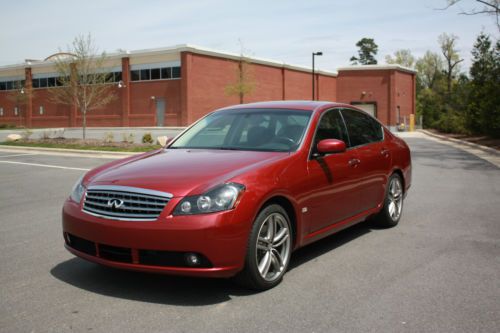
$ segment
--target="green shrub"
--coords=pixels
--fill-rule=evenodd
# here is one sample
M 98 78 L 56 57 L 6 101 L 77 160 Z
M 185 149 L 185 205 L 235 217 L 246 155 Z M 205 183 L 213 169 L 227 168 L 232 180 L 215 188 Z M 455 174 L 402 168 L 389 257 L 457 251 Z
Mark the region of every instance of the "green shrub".
M 152 137 L 151 133 L 145 133 L 142 138 L 142 143 L 145 143 L 152 144 L 154 141 Z

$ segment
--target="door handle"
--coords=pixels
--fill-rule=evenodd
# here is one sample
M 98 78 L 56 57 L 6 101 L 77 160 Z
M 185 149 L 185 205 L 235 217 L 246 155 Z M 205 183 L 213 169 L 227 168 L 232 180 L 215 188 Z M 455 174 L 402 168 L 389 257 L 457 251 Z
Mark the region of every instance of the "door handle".
M 348 165 L 354 167 L 357 166 L 361 161 L 359 159 L 355 158 L 350 160 L 349 160 L 348 164 L 350 164 Z

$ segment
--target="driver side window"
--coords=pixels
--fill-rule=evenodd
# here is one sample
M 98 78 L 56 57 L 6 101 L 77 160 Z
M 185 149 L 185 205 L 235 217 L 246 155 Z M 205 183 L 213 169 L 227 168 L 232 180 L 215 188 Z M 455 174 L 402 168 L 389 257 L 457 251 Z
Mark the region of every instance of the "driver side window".
M 336 139 L 344 141 L 348 147 L 349 143 L 347 133 L 343 120 L 338 109 L 334 109 L 325 112 L 322 116 L 318 125 L 317 129 L 313 143 L 313 153 L 315 153 L 317 145 L 321 140 L 328 139 Z

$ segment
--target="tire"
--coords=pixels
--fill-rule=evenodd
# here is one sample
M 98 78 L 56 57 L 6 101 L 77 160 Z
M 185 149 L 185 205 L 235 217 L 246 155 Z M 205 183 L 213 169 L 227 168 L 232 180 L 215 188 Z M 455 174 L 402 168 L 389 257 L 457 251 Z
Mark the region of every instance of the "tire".
M 287 212 L 279 205 L 273 204 L 264 208 L 258 215 L 252 227 L 248 243 L 244 269 L 237 277 L 237 281 L 244 286 L 248 288 L 260 291 L 266 290 L 274 287 L 280 283 L 289 265 L 292 249 L 292 231 L 290 222 Z
M 403 204 L 403 195 L 404 193 L 402 180 L 400 176 L 396 173 L 391 175 L 389 179 L 384 201 L 384 205 L 381 211 L 375 216 L 374 221 L 377 226 L 387 228 L 393 227 L 398 224 L 402 214 Z

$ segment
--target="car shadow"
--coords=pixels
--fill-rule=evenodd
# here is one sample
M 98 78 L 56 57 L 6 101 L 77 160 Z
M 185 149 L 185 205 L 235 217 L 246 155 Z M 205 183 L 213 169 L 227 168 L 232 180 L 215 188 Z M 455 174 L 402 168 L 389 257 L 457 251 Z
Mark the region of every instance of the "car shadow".
M 221 303 L 230 301 L 233 296 L 244 296 L 256 294 L 257 292 L 240 287 L 231 279 L 218 279 L 183 277 L 121 270 L 98 265 L 76 257 L 60 263 L 53 267 L 50 272 L 52 276 L 61 281 L 73 286 L 90 292 L 113 297 L 144 302 L 185 306 L 201 306 Z M 301 265 L 368 233 L 373 229 L 366 221 L 302 248 L 293 253 L 289 269 L 300 269 Z

